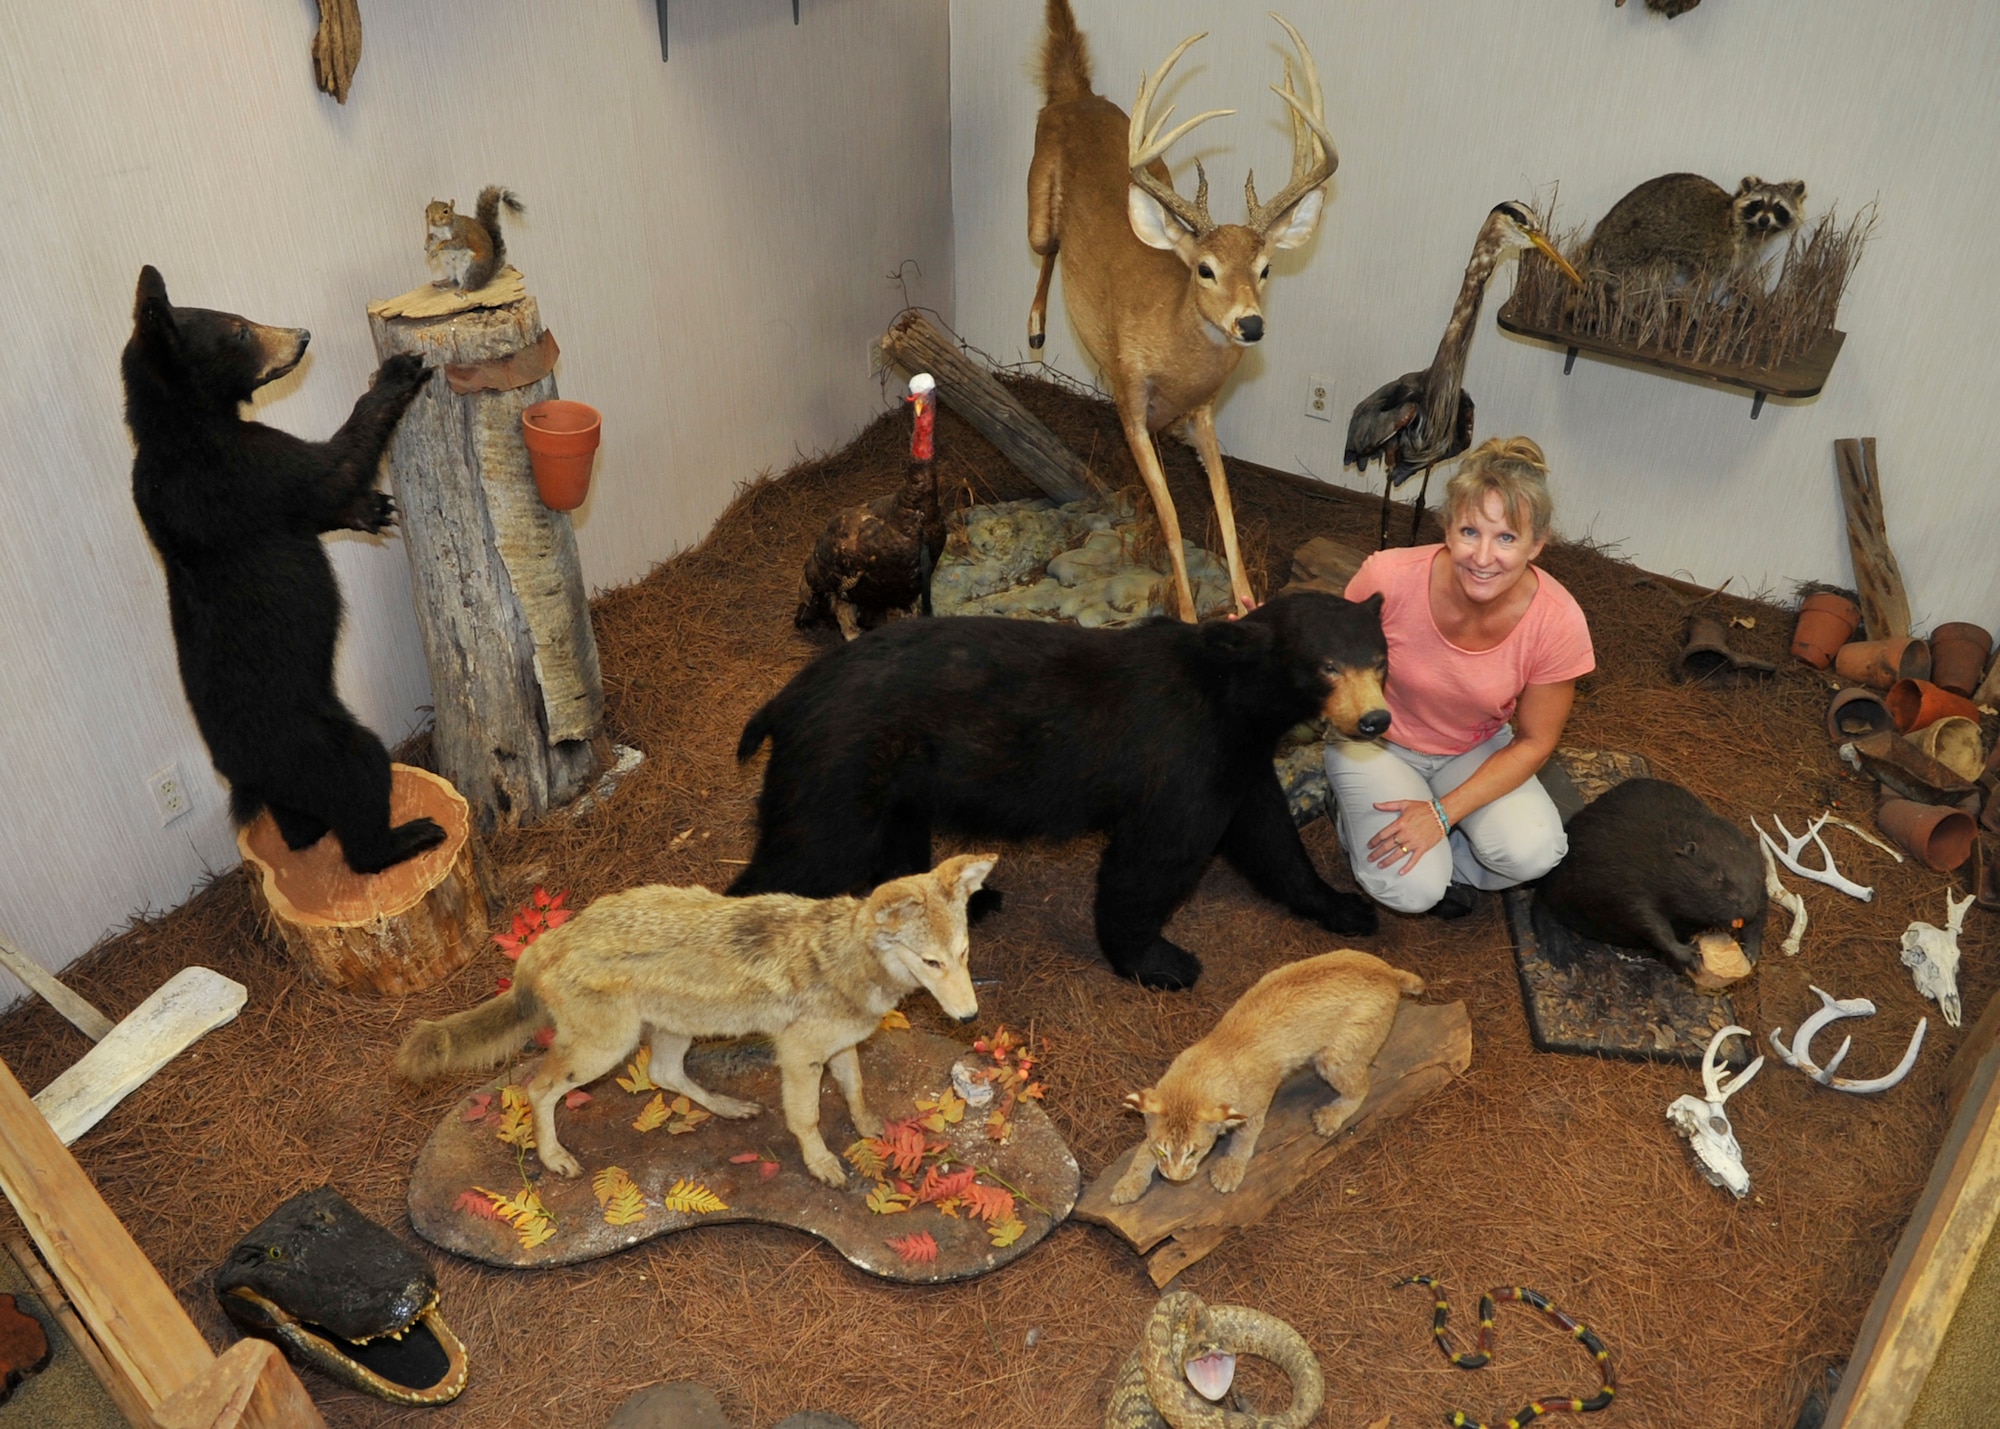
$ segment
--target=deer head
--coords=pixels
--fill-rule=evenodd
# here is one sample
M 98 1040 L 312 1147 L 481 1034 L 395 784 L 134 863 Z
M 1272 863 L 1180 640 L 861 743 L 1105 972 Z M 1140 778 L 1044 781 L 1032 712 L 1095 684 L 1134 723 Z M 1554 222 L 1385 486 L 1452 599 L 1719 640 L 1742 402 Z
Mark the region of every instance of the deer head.
M 1290 62 L 1284 66 L 1283 85 L 1271 87 L 1290 109 L 1294 148 L 1291 179 L 1268 204 L 1258 201 L 1252 173 L 1245 178 L 1247 217 L 1244 224 L 1216 224 L 1207 210 L 1208 183 L 1197 160 L 1197 192 L 1191 201 L 1176 192 L 1162 158 L 1175 141 L 1203 122 L 1236 112 L 1232 110 L 1207 111 L 1162 134 L 1172 114 L 1172 106 L 1149 124 L 1151 106 L 1176 62 L 1203 34 L 1185 39 L 1143 83 L 1130 115 L 1128 216 L 1134 234 L 1150 247 L 1175 253 L 1189 267 L 1191 301 L 1218 341 L 1250 347 L 1264 336 L 1262 296 L 1274 251 L 1301 246 L 1314 232 L 1326 198 L 1324 185 L 1338 166 L 1337 150 L 1324 122 L 1324 103 L 1316 67 L 1301 35 L 1289 22 L 1273 14 L 1297 50 L 1305 94 L 1294 89 Z

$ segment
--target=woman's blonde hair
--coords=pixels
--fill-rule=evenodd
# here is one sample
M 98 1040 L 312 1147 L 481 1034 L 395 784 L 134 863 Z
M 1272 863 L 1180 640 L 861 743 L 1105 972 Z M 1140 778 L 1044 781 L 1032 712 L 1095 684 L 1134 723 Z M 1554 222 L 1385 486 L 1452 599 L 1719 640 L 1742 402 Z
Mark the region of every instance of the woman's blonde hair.
M 1541 448 L 1529 437 L 1490 438 L 1469 452 L 1446 487 L 1446 511 L 1453 520 L 1465 512 L 1482 510 L 1487 493 L 1498 493 L 1508 520 L 1518 528 L 1526 524 L 1536 542 L 1546 538 L 1552 524 L 1553 502 L 1547 487 L 1547 463 Z

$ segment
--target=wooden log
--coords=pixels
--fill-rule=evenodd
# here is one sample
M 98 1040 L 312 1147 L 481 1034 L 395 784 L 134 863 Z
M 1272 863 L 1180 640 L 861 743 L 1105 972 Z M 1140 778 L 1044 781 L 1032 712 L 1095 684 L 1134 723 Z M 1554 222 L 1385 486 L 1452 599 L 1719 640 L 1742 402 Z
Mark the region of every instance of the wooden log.
M 1405 1003 L 1371 1069 L 1371 1090 L 1360 1108 L 1332 1139 L 1320 1137 L 1312 1126 L 1312 1111 L 1332 1099 L 1332 1093 L 1308 1066 L 1280 1086 L 1241 1186 L 1228 1196 L 1214 1191 L 1204 1168 L 1188 1183 L 1172 1184 L 1157 1178 L 1137 1202 L 1114 1206 L 1109 1195 L 1136 1151 L 1129 1151 L 1114 1160 L 1077 1201 L 1074 1217 L 1113 1229 L 1143 1254 L 1168 1241 L 1149 1261 L 1149 1275 L 1158 1287 L 1215 1249 L 1234 1231 L 1257 1223 L 1304 1182 L 1360 1140 L 1376 1132 L 1470 1066 L 1473 1036 L 1465 1004 L 1427 1005 Z
M 58 1284 L 29 1244 L 19 1236 L 9 1235 L 6 1241 L 7 1249 L 51 1317 L 55 1319 L 71 1343 L 99 1381 L 128 1425 L 144 1425 L 150 1410 L 135 1388 L 118 1374 Z
M 296 960 L 329 986 L 398 997 L 434 984 L 459 969 L 483 948 L 488 938 L 488 905 L 478 873 L 468 804 L 447 781 L 428 771 L 392 764 L 391 818 L 395 823 L 426 815 L 447 829 L 444 843 L 375 875 L 359 875 L 348 868 L 332 833 L 305 851 L 289 850 L 267 812 L 239 831 L 238 844 L 267 921 Z
M 100 1352 L 112 1398 L 130 1418 L 129 1403 L 145 1406 L 145 1416 L 132 1422 L 154 1429 L 154 1415 L 163 1405 L 200 1403 L 205 1391 L 189 1387 L 235 1378 L 249 1360 L 256 1360 L 258 1390 L 231 1404 L 227 1395 L 207 1421 L 179 1418 L 172 1429 L 302 1429 L 325 1429 L 324 1421 L 286 1363 L 257 1355 L 240 1355 L 224 1369 L 169 1288 L 36 1109 L 5 1064 L 0 1061 L 0 1186 Z
M 556 394 L 554 375 L 533 359 L 545 336 L 535 300 L 523 291 L 508 301 L 427 316 L 391 315 L 425 305 L 396 298 L 370 306 L 370 323 L 378 358 L 413 351 L 437 368 L 498 364 L 528 352 L 519 370 L 539 375 L 517 387 L 458 392 L 442 377 L 427 383 L 402 419 L 390 449 L 391 478 L 411 567 L 436 712 L 433 746 L 439 769 L 471 803 L 479 830 L 535 820 L 585 791 L 595 764 L 591 743 L 600 731 L 603 698 L 599 664 L 570 516 L 545 507 L 537 495 L 521 430 L 522 409 Z M 513 293 L 519 278 L 510 268 L 495 283 Z
M 1911 632 L 1910 611 L 1901 572 L 1887 537 L 1875 438 L 1837 440 L 1834 446 L 1849 543 L 1866 639 L 1875 640 L 1908 636 Z
M 1060 504 L 1104 494 L 1109 489 L 1077 455 L 1013 397 L 989 371 L 966 356 L 954 342 L 913 309 L 898 317 L 880 342 L 884 358 L 910 373 L 928 372 L 936 379 L 941 401 L 964 418 L 1041 489 Z

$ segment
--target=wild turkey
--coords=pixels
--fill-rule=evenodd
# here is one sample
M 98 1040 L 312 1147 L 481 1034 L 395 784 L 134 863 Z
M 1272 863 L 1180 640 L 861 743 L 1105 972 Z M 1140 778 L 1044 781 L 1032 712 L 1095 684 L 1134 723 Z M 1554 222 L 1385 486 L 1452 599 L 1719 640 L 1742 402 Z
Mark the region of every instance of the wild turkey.
M 833 619 L 848 640 L 888 619 L 917 610 L 930 615 L 930 576 L 946 540 L 933 465 L 934 379 L 920 373 L 909 382 L 914 421 L 909 470 L 900 490 L 837 513 L 823 530 L 805 564 L 795 624 L 802 629 Z

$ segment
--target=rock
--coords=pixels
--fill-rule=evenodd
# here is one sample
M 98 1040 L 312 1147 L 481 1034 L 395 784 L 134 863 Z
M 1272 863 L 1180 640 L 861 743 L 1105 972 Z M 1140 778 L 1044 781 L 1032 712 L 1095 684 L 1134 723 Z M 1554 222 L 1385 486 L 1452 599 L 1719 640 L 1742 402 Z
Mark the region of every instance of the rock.
M 637 1391 L 622 1402 L 605 1429 L 733 1429 L 714 1394 L 704 1386 L 691 1381 L 650 1385 Z

